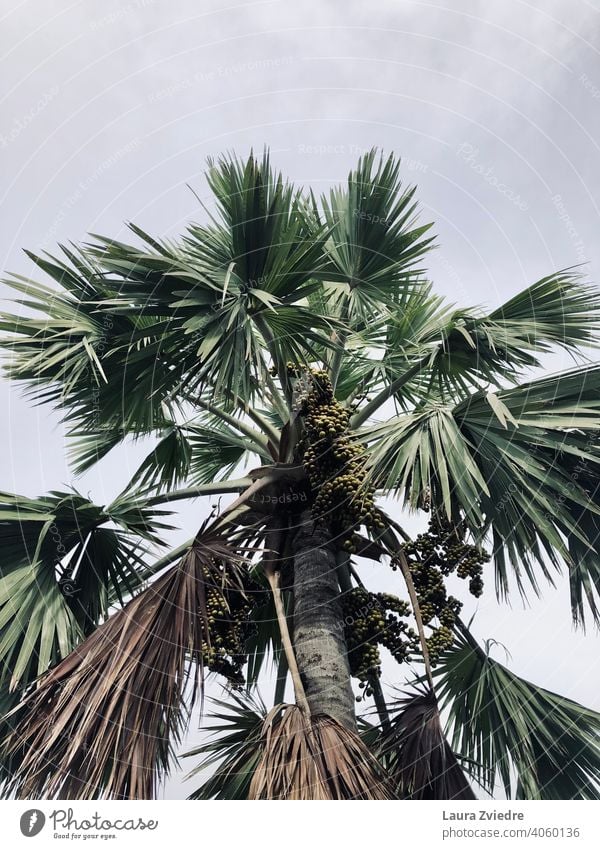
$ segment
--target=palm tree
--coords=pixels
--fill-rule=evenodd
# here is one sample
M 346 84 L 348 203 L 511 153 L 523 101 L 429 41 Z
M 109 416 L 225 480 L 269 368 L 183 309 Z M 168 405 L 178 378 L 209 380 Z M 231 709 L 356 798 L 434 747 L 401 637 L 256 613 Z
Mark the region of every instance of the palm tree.
M 178 241 L 156 239 L 130 224 L 137 246 L 99 236 L 81 247 L 61 246 L 61 257 L 27 254 L 48 279 L 47 285 L 13 275 L 7 282 L 19 294 L 18 309 L 1 317 L 10 376 L 37 402 L 53 405 L 64 413 L 74 471 L 82 474 L 122 442 L 153 437 L 154 445 L 126 488 L 107 506 L 97 506 L 74 489 L 32 498 L 1 494 L 0 687 L 3 790 L 19 797 L 150 798 L 168 771 L 207 675 L 216 675 L 226 686 L 206 722 L 213 735 L 191 754 L 209 774 L 191 798 L 474 798 L 475 787 L 523 798 L 599 798 L 600 715 L 514 675 L 474 639 L 445 580 L 454 573 L 478 597 L 494 572 L 496 594 L 539 592 L 560 572 L 568 574 L 574 623 L 598 622 L 600 582 L 600 367 L 583 354 L 599 342 L 600 293 L 573 271 L 554 272 L 492 311 L 452 306 L 434 293 L 420 264 L 433 245 L 428 226 L 418 225 L 414 189 L 402 187 L 399 160 L 370 152 L 341 186 L 322 198 L 297 190 L 272 169 L 269 156 L 210 160 L 207 177 L 215 202 L 204 225 L 192 224 Z M 224 501 L 175 551 L 166 546 L 177 502 L 219 495 Z M 365 558 L 390 568 L 390 593 L 371 593 L 359 575 Z M 386 495 L 428 520 L 412 539 L 386 508 Z M 539 359 L 560 348 L 575 357 L 574 369 L 549 376 Z M 380 645 L 398 662 L 398 686 L 391 695 L 382 689 Z M 256 688 L 274 669 L 274 704 L 266 706 Z M 283 703 L 288 681 L 293 684 L 294 704 Z M 353 677 L 365 709 L 358 718 Z

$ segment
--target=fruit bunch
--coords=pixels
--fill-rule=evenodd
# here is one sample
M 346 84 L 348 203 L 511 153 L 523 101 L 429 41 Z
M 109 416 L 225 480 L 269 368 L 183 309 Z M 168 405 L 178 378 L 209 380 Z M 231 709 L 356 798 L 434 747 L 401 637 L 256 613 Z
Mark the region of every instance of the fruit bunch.
M 461 578 L 470 578 L 469 588 L 472 594 L 479 598 L 483 590 L 482 565 L 490 559 L 489 554 L 479 547 L 463 542 L 453 524 L 433 517 L 427 532 L 418 535 L 414 541 L 406 543 L 403 548 L 407 557 L 418 599 L 424 625 L 430 625 L 433 633 L 426 639 L 431 662 L 435 665 L 441 654 L 453 644 L 454 638 L 452 629 L 463 605 L 459 600 L 447 594 L 444 578 L 454 572 Z M 431 624 L 435 618 L 440 623 L 437 627 Z
M 413 542 L 405 544 L 404 549 L 405 553 L 422 563 L 436 568 L 445 576 L 455 572 L 459 578 L 470 579 L 469 586 L 470 592 L 478 598 L 483 593 L 482 566 L 490 560 L 490 555 L 483 548 L 465 542 L 454 525 L 445 519 L 432 518 L 426 533 L 418 535 Z
M 246 643 L 251 631 L 255 626 L 252 622 L 250 616 L 259 595 L 256 591 L 256 585 L 248 581 L 248 592 L 244 592 L 238 587 L 228 586 L 226 582 L 218 584 L 214 582 L 206 587 L 206 601 L 209 642 L 203 642 L 203 654 L 204 662 L 209 671 L 222 675 L 236 688 L 241 687 L 245 682 L 242 670 L 247 661 Z
M 312 489 L 315 494 L 312 510 L 315 522 L 327 525 L 335 535 L 342 538 L 342 547 L 353 552 L 352 531 L 361 526 L 380 528 L 383 524 L 374 506 L 374 489 L 367 481 L 365 465 L 365 452 L 350 436 L 350 413 L 335 399 L 332 386 L 326 371 L 310 370 L 307 390 L 303 396 L 300 411 L 304 425 L 304 437 L 302 449 L 302 460 Z M 298 365 L 288 364 L 289 371 L 296 377 L 299 373 Z
M 372 593 L 361 587 L 356 587 L 342 596 L 345 635 L 351 674 L 360 680 L 360 686 L 365 688 L 365 695 L 371 695 L 368 682 L 371 678 L 381 676 L 381 661 L 378 645 L 385 646 L 399 663 L 410 660 L 410 653 L 418 650 L 418 636 L 405 620 L 411 611 L 408 603 L 393 595 L 386 593 Z

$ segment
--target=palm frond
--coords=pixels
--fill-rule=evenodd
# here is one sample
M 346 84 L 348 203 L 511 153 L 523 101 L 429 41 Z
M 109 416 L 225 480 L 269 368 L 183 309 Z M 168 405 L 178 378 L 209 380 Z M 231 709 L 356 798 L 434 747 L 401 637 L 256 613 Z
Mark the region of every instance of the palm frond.
M 382 352 L 380 376 L 386 380 L 379 386 L 399 386 L 392 394 L 402 410 L 436 396 L 446 401 L 456 400 L 475 389 L 498 387 L 518 382 L 525 370 L 541 366 L 540 355 L 562 347 L 574 355 L 583 355 L 586 348 L 594 347 L 600 325 L 600 290 L 574 271 L 567 270 L 554 273 L 533 284 L 506 303 L 489 313 L 477 308 L 456 308 L 432 293 L 432 286 L 428 284 L 402 292 L 388 315 L 382 318 L 381 327 L 371 326 L 368 337 Z M 415 364 L 419 366 L 415 373 L 410 374 Z M 407 381 L 401 379 L 407 374 L 411 376 Z
M 269 712 L 262 725 L 261 757 L 252 779 L 249 792 L 249 799 L 294 800 L 391 799 L 382 769 L 358 736 L 330 717 L 324 715 L 307 718 L 296 705 L 278 705 Z
M 447 710 L 453 750 L 462 757 L 476 780 L 493 793 L 498 775 L 508 798 L 535 799 L 600 799 L 600 714 L 529 682 L 513 673 L 483 650 L 463 625 L 453 648 L 444 655 L 433 676 L 437 679 L 436 689 L 442 710 Z
M 71 651 L 83 635 L 95 627 L 107 614 L 109 605 L 117 600 L 123 602 L 124 594 L 132 594 L 140 585 L 139 570 L 143 567 L 146 548 L 139 538 L 139 527 L 131 528 L 124 522 L 121 532 L 106 526 L 110 519 L 105 510 L 74 491 L 54 492 L 35 500 L 7 493 L 0 494 L 0 543 L 2 547 L 2 563 L 0 572 L 0 681 L 8 676 L 12 689 L 42 674 Z
M 151 488 L 160 491 L 167 489 L 174 489 L 188 478 L 192 453 L 190 444 L 184 429 L 176 424 L 173 424 L 160 434 L 157 443 L 143 461 L 132 477 L 129 486 L 138 486 L 142 488 Z
M 528 350 L 535 353 L 550 352 L 555 345 L 570 351 L 580 351 L 585 348 L 597 347 L 600 327 L 600 292 L 596 286 L 585 282 L 582 274 L 566 269 L 551 274 L 529 286 L 492 312 L 482 323 L 482 328 L 488 331 L 495 344 L 500 350 L 505 348 L 510 356 L 517 357 L 519 351 Z
M 6 313 L 1 316 L 2 345 L 11 352 L 6 370 L 11 378 L 24 384 L 29 395 L 37 401 L 67 408 L 65 419 L 77 436 L 83 439 L 90 434 L 102 437 L 109 446 L 116 433 L 147 433 L 164 423 L 161 405 L 179 381 L 184 355 L 182 342 L 177 356 L 169 360 L 168 325 L 155 315 L 150 321 L 129 303 L 127 310 L 119 310 L 116 305 L 122 296 L 122 281 L 111 279 L 92 250 L 62 248 L 66 261 L 50 256 L 47 260 L 29 253 L 31 260 L 61 288 L 55 289 L 17 275 L 10 276 L 5 283 L 25 297 L 15 302 L 26 309 L 26 314 Z M 92 459 L 84 445 L 85 463 Z
M 261 756 L 261 740 L 264 721 L 267 714 L 267 708 L 258 696 L 228 692 L 226 700 L 212 699 L 213 709 L 208 716 L 203 731 L 210 735 L 209 741 L 185 753 L 184 757 L 201 757 L 200 763 L 188 774 L 190 779 L 207 770 L 214 769 L 213 774 L 187 798 L 195 800 L 223 799 L 248 800 L 251 780 Z
M 248 463 L 250 458 L 256 454 L 256 446 L 229 427 L 213 418 L 207 418 L 206 423 L 189 425 L 189 438 L 190 452 L 189 476 L 192 483 L 200 484 L 225 479 L 232 476 L 237 468 Z M 268 455 L 262 453 L 257 459 L 269 461 Z
M 380 728 L 373 751 L 384 766 L 397 795 L 401 798 L 420 799 L 476 799 L 475 795 L 464 772 L 446 738 L 443 731 L 437 700 L 431 690 L 418 688 L 388 704 L 390 719 L 388 728 Z
M 8 783 L 7 790 L 21 798 L 47 796 L 65 798 L 153 798 L 158 781 L 167 774 L 172 763 L 172 746 L 180 741 L 190 709 L 203 682 L 203 658 L 210 641 L 207 596 L 208 587 L 236 586 L 244 592 L 243 575 L 239 555 L 223 540 L 204 529 L 180 561 L 90 635 L 77 649 L 37 682 L 9 716 L 12 727 L 3 747 L 7 756 L 22 755 L 21 767 Z
M 497 589 L 501 595 L 509 591 L 508 568 L 509 563 L 520 590 L 524 592 L 524 576 L 537 592 L 536 564 L 548 580 L 552 580 L 547 561 L 559 569 L 562 561 L 572 564 L 565 538 L 576 538 L 593 549 L 598 537 L 585 538 L 585 523 L 573 514 L 573 505 L 594 516 L 598 511 L 581 482 L 574 477 L 570 468 L 574 459 L 586 463 L 590 473 L 598 474 L 600 463 L 598 436 L 600 400 L 600 366 L 593 364 L 495 393 L 478 392 L 456 405 L 431 402 L 365 431 L 364 439 L 370 444 L 372 473 L 378 484 L 396 491 L 410 507 L 416 508 L 429 492 L 434 510 L 449 516 L 461 512 L 473 534 L 481 540 L 490 529 L 493 534 Z
M 377 152 L 373 150 L 360 158 L 357 168 L 348 175 L 347 186 L 332 189 L 329 197 L 322 197 L 323 216 L 330 234 L 325 246 L 328 263 L 323 277 L 328 283 L 330 297 L 334 302 L 347 297 L 350 303 L 348 314 L 354 320 L 371 320 L 395 300 L 399 293 L 419 282 L 421 272 L 417 264 L 431 247 L 432 239 L 424 237 L 431 225 L 415 226 L 417 206 L 414 200 L 414 188 L 403 190 L 400 178 L 400 161 L 391 155 L 376 162 Z
M 568 271 L 559 271 L 531 285 L 506 303 L 487 315 L 479 315 L 473 310 L 458 310 L 450 315 L 447 323 L 442 329 L 442 340 L 430 367 L 432 382 L 442 388 L 447 384 L 460 388 L 459 379 L 465 385 L 483 385 L 491 383 L 500 386 L 502 380 L 516 381 L 525 368 L 541 367 L 540 354 L 549 353 L 558 346 L 574 354 L 597 344 L 597 334 L 600 327 L 600 292 L 597 287 L 585 282 L 582 275 Z
M 195 293 L 185 294 L 176 303 L 178 314 L 185 318 L 184 328 L 188 334 L 201 335 L 199 353 L 216 388 L 227 387 L 247 400 L 252 399 L 253 379 L 260 374 L 261 351 L 265 345 L 257 331 L 260 319 L 280 327 L 275 331 L 288 348 L 302 351 L 311 339 L 328 345 L 327 321 L 303 309 L 301 303 L 319 284 L 314 278 L 323 264 L 323 243 L 326 236 L 325 228 L 310 215 L 300 193 L 272 170 L 268 152 L 259 160 L 251 154 L 244 163 L 232 156 L 209 162 L 208 182 L 217 200 L 218 218 L 209 227 L 191 226 L 183 241 L 184 252 L 219 290 L 219 300 L 212 308 L 212 314 L 206 317 L 199 309 Z M 303 313 L 304 321 L 300 328 L 297 310 Z
M 191 254 L 210 267 L 221 267 L 224 274 L 231 263 L 236 264 L 229 283 L 246 285 L 251 297 L 262 302 L 262 307 L 279 302 L 290 304 L 303 300 L 315 287 L 313 278 L 323 263 L 322 245 L 326 237 L 326 229 L 317 223 L 304 202 L 301 193 L 283 179 L 282 175 L 273 171 L 267 150 L 260 159 L 251 154 L 244 163 L 232 155 L 209 161 L 208 182 L 217 200 L 222 229 L 218 231 L 219 239 L 212 242 L 205 231 L 192 229 L 186 243 Z

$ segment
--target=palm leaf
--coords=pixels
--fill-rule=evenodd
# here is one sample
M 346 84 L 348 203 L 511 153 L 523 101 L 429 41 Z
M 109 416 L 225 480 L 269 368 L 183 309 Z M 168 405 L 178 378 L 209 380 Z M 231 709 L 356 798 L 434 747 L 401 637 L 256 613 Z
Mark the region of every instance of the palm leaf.
M 13 727 L 3 747 L 7 756 L 22 755 L 21 767 L 8 783 L 7 790 L 21 798 L 51 796 L 66 798 L 153 798 L 158 781 L 169 772 L 172 761 L 172 745 L 179 742 L 188 718 L 188 708 L 193 703 L 203 680 L 203 648 L 210 644 L 206 592 L 207 586 L 237 585 L 244 592 L 239 555 L 220 538 L 203 529 L 177 566 L 173 567 L 96 630 L 77 649 L 38 682 L 10 714 Z
M 331 190 L 329 198 L 322 197 L 323 216 L 330 234 L 325 246 L 328 263 L 323 278 L 329 282 L 330 297 L 334 302 L 349 298 L 348 316 L 355 320 L 371 320 L 381 312 L 381 308 L 391 304 L 398 293 L 414 286 L 421 276 L 417 264 L 430 247 L 432 240 L 423 238 L 431 225 L 415 226 L 417 204 L 413 201 L 415 188 L 403 190 L 400 179 L 400 161 L 391 154 L 385 161 L 382 155 L 376 163 L 376 150 L 372 151 L 360 158 L 357 168 L 349 174 L 346 188 L 339 187 Z
M 297 706 L 279 704 L 269 712 L 262 725 L 261 757 L 252 779 L 249 792 L 249 799 L 287 799 L 296 800 L 387 799 L 391 798 L 382 769 L 358 736 L 328 716 L 318 716 L 307 719 Z
M 555 345 L 570 351 L 579 351 L 583 348 L 596 347 L 600 325 L 600 293 L 597 287 L 585 282 L 581 274 L 568 269 L 551 274 L 533 284 L 490 313 L 487 319 L 481 322 L 482 327 L 487 330 L 501 348 L 506 348 L 511 356 L 518 356 L 519 351 L 527 350 L 537 353 L 550 352 Z
M 401 410 L 437 397 L 445 401 L 457 400 L 475 389 L 502 387 L 508 382 L 517 383 L 525 369 L 541 367 L 540 355 L 562 348 L 575 355 L 582 355 L 586 348 L 594 347 L 600 322 L 600 291 L 576 273 L 568 270 L 557 272 L 533 284 L 503 305 L 487 314 L 478 308 L 457 308 L 433 293 L 430 283 L 400 291 L 388 313 L 367 327 L 364 344 L 379 351 L 381 359 L 376 365 L 369 390 L 376 393 L 369 416 L 378 410 L 383 402 L 393 396 Z
M 384 765 L 397 794 L 400 798 L 423 799 L 476 799 L 473 791 L 458 761 L 443 732 L 439 710 L 435 696 L 429 689 L 417 689 L 406 694 L 389 705 L 390 721 L 387 728 L 380 728 L 374 751 Z
M 472 384 L 481 386 L 490 383 L 500 386 L 502 379 L 516 380 L 525 368 L 536 368 L 542 366 L 538 354 L 549 353 L 557 346 L 574 353 L 596 344 L 597 333 L 600 328 L 600 293 L 596 287 L 584 282 L 581 275 L 568 271 L 559 271 L 533 284 L 503 305 L 483 317 L 473 310 L 456 310 L 442 327 L 441 342 L 427 371 L 431 373 L 430 379 L 442 389 L 447 385 L 459 388 Z
M 493 792 L 498 774 L 505 793 L 509 798 L 536 799 L 600 799 L 600 714 L 520 678 L 486 653 L 463 626 L 454 647 L 444 655 L 433 676 L 437 679 L 436 689 L 442 709 L 448 711 L 448 724 L 454 751 L 462 757 L 475 778 Z
M 573 513 L 572 505 L 595 516 L 598 512 L 581 482 L 574 480 L 569 467 L 574 458 L 585 463 L 595 475 L 600 467 L 600 455 L 597 436 L 600 401 L 600 367 L 593 365 L 547 377 L 496 393 L 478 392 L 456 405 L 434 401 L 365 431 L 364 440 L 369 443 L 372 475 L 379 485 L 397 491 L 409 506 L 416 508 L 429 492 L 434 509 L 449 516 L 463 515 L 472 533 L 481 540 L 491 527 L 493 536 L 497 587 L 501 594 L 508 592 L 508 564 L 512 567 L 519 589 L 524 590 L 524 576 L 537 592 L 536 563 L 548 580 L 552 579 L 547 560 L 559 569 L 561 561 L 571 562 L 565 538 L 576 538 L 593 547 L 598 540 L 585 538 L 585 525 Z
M 246 464 L 250 457 L 256 453 L 256 447 L 241 435 L 226 425 L 213 418 L 209 420 L 204 424 L 192 424 L 189 429 L 190 460 L 189 473 L 191 482 L 198 484 L 207 483 L 218 480 L 223 480 L 232 476 L 237 468 Z M 267 454 L 261 455 L 260 459 L 269 461 Z
M 81 629 L 88 616 L 101 614 L 102 594 L 92 593 L 96 610 L 88 609 L 89 594 L 85 591 L 81 600 L 74 605 L 73 601 L 89 579 L 88 563 L 80 563 L 81 548 L 105 517 L 102 510 L 75 492 L 54 492 L 42 498 L 30 499 L 6 493 L 0 495 L 0 539 L 3 557 L 0 571 L 0 682 L 9 679 L 11 690 L 47 671 L 48 667 L 67 655 L 81 638 Z M 77 576 L 73 578 L 74 566 L 78 566 Z
M 207 770 L 214 768 L 214 772 L 189 798 L 195 800 L 225 799 L 242 800 L 248 799 L 251 780 L 261 755 L 261 736 L 267 709 L 259 697 L 231 692 L 227 694 L 227 701 L 215 699 L 211 700 L 214 707 L 208 716 L 209 724 L 205 724 L 203 730 L 210 735 L 209 741 L 196 748 L 185 753 L 184 757 L 201 757 L 201 762 L 191 772 L 187 778 L 192 778 Z
M 144 488 L 151 488 L 159 490 L 173 489 L 179 485 L 188 478 L 191 458 L 191 448 L 185 432 L 181 427 L 174 424 L 160 434 L 158 441 L 152 450 L 143 461 L 132 477 L 129 486 L 135 485 Z

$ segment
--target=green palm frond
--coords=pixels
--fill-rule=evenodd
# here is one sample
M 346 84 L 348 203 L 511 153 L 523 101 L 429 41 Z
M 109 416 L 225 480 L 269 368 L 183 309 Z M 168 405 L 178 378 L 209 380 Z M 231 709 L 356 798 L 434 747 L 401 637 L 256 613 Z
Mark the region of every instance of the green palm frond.
M 209 161 L 208 182 L 216 198 L 221 221 L 218 240 L 206 247 L 206 235 L 204 230 L 192 230 L 185 243 L 192 255 L 210 268 L 220 268 L 223 275 L 234 262 L 229 285 L 246 288 L 250 300 L 261 301 L 267 309 L 273 298 L 283 303 L 290 304 L 303 300 L 315 287 L 314 277 L 323 264 L 323 246 L 327 230 L 317 222 L 304 202 L 300 191 L 296 190 L 271 168 L 269 155 L 266 150 L 260 160 L 252 155 L 244 163 L 232 155 Z
M 109 426 L 101 429 L 87 430 L 72 429 L 69 433 L 69 440 L 67 446 L 67 453 L 72 470 L 77 475 L 83 474 L 105 457 L 126 438 L 127 434 L 123 428 Z
M 441 342 L 428 369 L 432 384 L 442 391 L 447 387 L 461 390 L 470 385 L 501 384 L 502 380 L 516 381 L 526 368 L 538 368 L 542 364 L 538 355 L 551 352 L 557 346 L 574 353 L 597 344 L 597 334 L 600 327 L 600 294 L 596 288 L 584 282 L 581 275 L 568 271 L 560 271 L 535 283 L 497 309 L 484 316 L 473 310 L 456 310 L 449 315 L 446 323 L 441 326 Z
M 204 317 L 193 291 L 176 302 L 177 313 L 185 318 L 184 327 L 187 333 L 202 336 L 199 352 L 216 388 L 227 387 L 248 400 L 253 398 L 253 379 L 261 374 L 261 351 L 265 344 L 256 333 L 267 324 L 271 326 L 277 349 L 270 354 L 284 362 L 290 352 L 306 360 L 305 348 L 311 341 L 329 345 L 329 321 L 304 309 L 302 301 L 320 285 L 315 278 L 324 263 L 323 248 L 326 231 L 310 214 L 300 194 L 271 168 L 267 152 L 260 160 L 252 155 L 244 163 L 232 156 L 209 162 L 208 182 L 217 200 L 219 218 L 209 227 L 191 226 L 183 241 L 185 253 L 219 289 L 219 301 L 212 305 L 212 315 Z
M 132 477 L 129 486 L 138 486 L 143 489 L 150 488 L 158 490 L 173 489 L 189 478 L 191 455 L 191 448 L 187 435 L 182 427 L 173 424 L 160 434 L 157 443 L 142 462 Z
M 463 625 L 454 647 L 444 655 L 434 673 L 440 706 L 448 712 L 448 726 L 453 748 L 477 780 L 493 793 L 498 776 L 508 798 L 569 800 L 568 799 L 600 799 L 600 714 L 520 678 L 484 651 Z
M 157 530 L 169 527 L 156 519 L 165 513 L 149 508 L 131 507 L 123 497 L 108 508 L 101 508 L 73 490 L 66 492 L 53 492 L 36 500 L 5 493 L 0 495 L 0 542 L 3 554 L 0 573 L 0 680 L 9 679 L 11 688 L 32 680 L 68 654 L 85 634 L 89 633 L 107 616 L 112 603 L 122 603 L 139 588 L 149 543 L 158 543 Z M 121 525 L 121 531 L 111 526 L 114 521 Z
M 598 511 L 582 484 L 571 473 L 570 466 L 575 458 L 588 464 L 596 475 L 600 469 L 598 437 L 600 398 L 600 366 L 594 365 L 543 378 L 499 393 L 479 392 L 458 404 L 430 403 L 366 431 L 364 438 L 370 445 L 373 478 L 382 486 L 397 492 L 414 509 L 429 493 L 434 509 L 449 516 L 463 515 L 472 533 L 478 538 L 493 533 L 497 586 L 500 593 L 508 592 L 508 564 L 523 591 L 525 577 L 537 592 L 536 564 L 550 581 L 548 561 L 558 568 L 563 561 L 571 564 L 566 538 L 574 538 L 593 547 L 598 539 L 586 539 L 581 519 L 573 515 L 573 505 L 595 516 Z
M 391 312 L 382 320 L 385 335 L 376 341 L 383 354 L 381 375 L 386 380 L 380 387 L 399 384 L 392 394 L 401 408 L 420 403 L 436 395 L 445 400 L 456 399 L 475 389 L 490 387 L 502 388 L 508 382 L 517 383 L 526 369 L 541 367 L 540 356 L 561 347 L 575 355 L 583 355 L 584 351 L 597 345 L 597 334 L 600 327 L 600 293 L 577 273 L 565 269 L 535 283 L 501 306 L 487 314 L 476 308 L 456 308 L 434 294 L 430 284 L 403 292 Z M 419 366 L 406 382 L 401 378 L 415 367 Z
M 228 692 L 227 700 L 211 699 L 213 708 L 208 715 L 203 731 L 210 735 L 210 739 L 205 743 L 185 753 L 183 757 L 200 757 L 200 762 L 188 775 L 189 780 L 207 770 L 214 770 L 213 774 L 187 798 L 194 800 L 226 799 L 247 800 L 252 778 L 261 756 L 261 740 L 263 724 L 268 711 L 259 695 L 253 695 Z
M 270 457 L 265 453 L 256 458 L 256 447 L 241 435 L 226 425 L 213 419 L 202 425 L 191 424 L 189 430 L 189 443 L 191 451 L 189 472 L 191 482 L 200 484 L 228 478 L 234 475 L 235 470 L 242 465 L 246 466 L 251 457 L 269 462 Z
M 395 300 L 399 293 L 416 285 L 422 274 L 417 264 L 431 247 L 432 238 L 424 238 L 431 225 L 415 226 L 417 206 L 414 200 L 414 188 L 403 190 L 400 178 L 400 161 L 391 154 L 385 161 L 382 155 L 377 163 L 377 152 L 373 150 L 359 159 L 358 167 L 349 174 L 346 187 L 338 187 L 331 190 L 329 197 L 322 197 L 323 216 L 329 232 L 329 237 L 325 245 L 327 261 L 324 278 L 329 283 L 329 295 L 334 303 L 348 299 L 347 309 L 343 314 L 350 320 L 371 320 Z
M 25 386 L 28 394 L 38 403 L 50 403 L 64 410 L 65 420 L 75 440 L 74 458 L 79 471 L 83 471 L 105 454 L 127 434 L 143 435 L 165 426 L 164 405 L 181 378 L 184 350 L 183 344 L 177 356 L 170 359 L 166 353 L 159 354 L 165 327 L 158 323 L 150 325 L 130 306 L 121 314 L 111 304 L 117 298 L 119 283 L 110 281 L 97 262 L 84 251 L 77 254 L 64 248 L 69 262 L 53 258 L 46 260 L 31 255 L 32 260 L 63 289 L 52 289 L 36 282 L 13 277 L 6 281 L 10 287 L 27 296 L 19 302 L 30 314 L 1 316 L 0 329 L 5 333 L 1 344 L 10 352 L 7 368 L 9 377 Z
M 172 515 L 170 511 L 156 507 L 154 502 L 148 498 L 148 489 L 128 487 L 108 505 L 104 509 L 106 517 L 119 526 L 130 533 L 138 535 L 141 539 L 160 547 L 165 544 L 161 534 L 174 530 L 174 526 L 163 520 Z
M 0 677 L 2 683 L 8 681 L 11 691 L 21 683 L 32 680 L 70 652 L 82 636 L 76 616 L 59 582 L 61 561 L 67 558 L 80 538 L 80 533 L 87 535 L 100 516 L 99 510 L 75 495 L 76 502 L 70 501 L 68 494 L 57 493 L 41 499 L 29 499 L 2 492 L 0 506 L 0 538 L 2 550 L 2 565 L 0 569 Z
M 526 350 L 536 353 L 550 352 L 555 345 L 571 351 L 597 347 L 600 327 L 600 294 L 596 286 L 585 282 L 581 273 L 566 269 L 549 275 L 526 288 L 492 312 L 482 322 L 483 327 L 489 326 L 491 336 L 500 349 L 505 348 L 510 357 L 518 357 L 520 351 Z
M 109 615 L 111 607 L 115 604 L 122 606 L 141 588 L 146 567 L 146 557 L 149 553 L 149 547 L 128 533 L 109 527 L 95 527 L 75 548 L 69 559 L 69 568 L 61 577 L 59 584 L 85 636 L 89 634 Z M 73 572 L 69 569 L 73 564 Z
M 55 576 L 43 563 L 21 563 L 3 567 L 0 583 L 0 663 L 2 671 L 2 679 L 8 679 L 11 690 L 15 689 L 23 682 L 33 679 L 70 652 L 81 638 L 81 632 L 75 615 L 61 591 Z
M 568 534 L 569 558 L 569 577 L 573 618 L 576 624 L 585 625 L 585 601 L 588 605 L 593 619 L 596 624 L 600 623 L 600 517 L 597 512 L 600 507 L 600 473 L 597 467 L 583 460 L 575 462 L 576 458 L 568 457 L 570 476 L 585 490 L 595 508 L 595 512 L 567 499 L 566 504 L 576 525 L 577 533 Z

